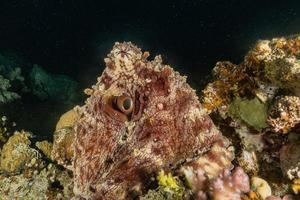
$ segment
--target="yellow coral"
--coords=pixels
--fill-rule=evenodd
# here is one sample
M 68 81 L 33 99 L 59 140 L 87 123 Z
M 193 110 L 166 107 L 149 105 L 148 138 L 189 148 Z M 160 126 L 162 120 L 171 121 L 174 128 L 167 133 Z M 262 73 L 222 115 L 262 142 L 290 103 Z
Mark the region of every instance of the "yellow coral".
M 58 130 L 65 127 L 72 127 L 76 119 L 77 115 L 77 113 L 73 110 L 75 109 L 72 109 L 68 111 L 62 115 L 56 125 L 56 130 Z
M 56 161 L 60 164 L 68 168 L 69 168 L 72 159 L 74 155 L 73 148 L 74 137 L 74 133 L 73 129 L 69 127 L 70 128 L 63 128 L 58 130 L 54 133 L 53 146 L 51 154 L 51 158 Z
M 36 144 L 35 144 L 38 149 L 40 149 L 47 158 L 51 158 L 52 144 L 49 142 L 45 140 L 40 142 L 36 142 Z
M 172 188 L 177 189 L 175 188 L 180 188 L 178 184 L 176 179 L 170 174 L 172 173 L 165 174 L 164 170 L 163 172 L 162 170 L 157 177 L 159 185 L 166 187 Z
M 225 102 L 226 102 L 228 93 L 227 95 L 228 88 L 226 83 L 217 80 L 217 81 L 214 82 L 207 85 L 207 86 L 203 91 L 203 98 L 202 102 L 204 107 L 205 108 L 209 111 L 211 111 L 217 108 Z
M 12 136 L 8 139 L 7 143 L 4 144 L 1 155 L 1 161 L 0 165 L 1 169 L 2 170 L 8 173 L 17 173 L 21 171 L 21 169 L 23 169 L 29 167 L 36 167 L 39 165 L 38 160 L 40 157 L 40 155 L 37 150 L 30 148 L 30 140 L 31 134 L 27 132 L 23 131 L 19 132 L 17 132 Z
M 177 177 L 172 176 L 171 173 L 165 174 L 165 172 L 164 171 L 160 171 L 157 177 L 158 182 L 159 186 L 159 189 L 163 191 L 165 194 L 166 195 L 171 197 L 171 199 L 177 200 L 182 199 L 184 188 Z
M 299 194 L 300 190 L 300 177 L 299 179 L 295 179 L 293 182 L 292 187 L 292 189 L 295 194 Z

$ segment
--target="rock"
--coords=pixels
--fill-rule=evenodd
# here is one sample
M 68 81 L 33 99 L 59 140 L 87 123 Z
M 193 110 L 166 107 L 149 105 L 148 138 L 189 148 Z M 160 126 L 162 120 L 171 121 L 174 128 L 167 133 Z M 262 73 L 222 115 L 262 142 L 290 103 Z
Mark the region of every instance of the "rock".
M 251 188 L 259 194 L 262 198 L 262 199 L 266 199 L 268 197 L 272 195 L 272 191 L 271 188 L 268 183 L 264 179 L 257 177 L 255 177 L 255 176 L 251 178 Z
M 75 110 L 73 109 L 72 109 L 68 111 L 62 115 L 56 125 L 55 131 L 56 129 L 56 131 L 63 128 L 69 127 L 73 127 L 75 121 L 77 117 L 77 114 Z
M 67 76 L 63 75 L 59 75 L 47 73 L 43 68 L 37 65 L 34 65 L 31 71 L 29 76 L 30 82 L 30 88 L 33 94 L 37 96 L 39 99 L 44 100 L 48 99 L 59 102 L 66 103 L 66 104 L 71 103 L 77 99 L 77 90 L 78 84 L 73 80 Z
M 267 122 L 272 128 L 274 132 L 285 133 L 283 134 L 290 132 L 293 127 L 300 123 L 300 98 L 296 96 L 282 96 L 281 98 L 280 96 L 272 106 L 270 110 Z
M 11 91 L 11 85 L 10 80 L 6 79 L 1 75 L 0 76 L 0 103 L 4 104 L 20 98 L 20 95 L 15 92 Z
M 67 127 L 55 131 L 53 141 L 53 146 L 51 154 L 51 158 L 68 169 L 72 168 L 71 164 L 74 156 L 73 148 L 74 138 L 74 132 L 73 127 Z
M 271 82 L 275 83 L 278 87 L 292 90 L 296 94 L 300 95 L 300 60 L 293 56 L 285 56 L 285 57 L 272 60 L 266 62 L 265 65 L 265 72 L 266 76 Z
M 74 124 L 78 116 L 77 117 L 77 113 L 73 108 L 62 115 L 56 125 L 56 129 L 54 133 L 53 142 L 53 146 L 51 154 L 51 158 L 56 161 L 60 164 L 69 169 L 72 169 L 71 164 L 74 154 L 73 150 L 74 134 Z
M 243 168 L 245 172 L 252 175 L 256 175 L 258 172 L 259 168 L 257 159 L 256 154 L 254 151 L 250 152 L 244 149 L 243 149 L 237 160 L 238 160 L 239 166 Z
M 290 141 L 289 143 L 283 146 L 280 150 L 280 166 L 283 173 L 283 174 L 291 180 L 293 179 L 300 178 L 300 142 L 298 141 Z
M 20 69 L 20 64 L 16 56 L 2 55 L 0 53 L 0 105 L 8 103 L 20 98 L 22 94 L 28 90 L 29 89 L 25 86 L 24 79 L 21 68 Z
M 1 156 L 1 160 L 0 166 L 2 171 L 6 173 L 12 174 L 16 174 L 22 172 L 20 171 L 25 170 L 29 168 L 38 168 L 42 166 L 42 161 L 40 160 L 41 156 L 39 152 L 29 146 L 31 144 L 30 137 L 31 139 L 31 134 L 27 132 L 23 131 L 19 132 L 15 132 L 13 136 L 12 136 L 8 139 L 7 143 L 5 143 L 2 149 Z
M 243 121 L 257 130 L 260 130 L 267 127 L 266 118 L 267 120 L 267 105 L 256 98 L 250 100 L 246 99 L 235 98 L 233 101 L 230 105 L 229 110 L 229 115 L 233 117 L 241 119 Z
M 241 144 L 246 151 L 253 152 L 262 152 L 265 145 L 264 146 L 263 135 L 261 134 L 253 134 L 249 127 L 247 127 L 243 122 L 242 124 L 238 124 L 238 127 L 235 128 L 235 131 L 241 141 Z
M 37 199 L 41 200 L 52 199 L 68 200 L 73 197 L 73 193 L 71 189 L 73 184 L 72 181 L 71 176 L 67 173 L 58 169 L 58 168 L 51 164 L 48 165 L 48 166 L 40 171 L 37 170 L 29 177 L 24 174 L 16 175 L 11 176 L 7 177 L 0 175 L 0 199 L 22 199 L 26 200 Z
M 49 142 L 45 140 L 44 141 L 38 142 L 36 142 L 35 146 L 40 150 L 41 150 L 44 155 L 48 158 L 51 159 L 52 144 Z

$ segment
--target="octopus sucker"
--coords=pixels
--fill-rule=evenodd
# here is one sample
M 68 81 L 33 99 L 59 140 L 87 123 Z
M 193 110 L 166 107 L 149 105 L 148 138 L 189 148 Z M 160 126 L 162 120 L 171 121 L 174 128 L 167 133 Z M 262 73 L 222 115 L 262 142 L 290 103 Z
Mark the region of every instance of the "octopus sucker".
M 95 85 L 90 88 L 94 89 L 88 92 L 89 96 L 85 104 L 78 109 L 79 118 L 75 124 L 75 134 L 73 170 L 74 174 L 74 192 L 77 199 L 103 199 L 107 200 L 122 199 L 132 199 L 146 191 L 148 186 L 147 179 L 156 174 L 161 170 L 171 171 L 185 164 L 196 162 L 198 167 L 202 164 L 198 160 L 205 154 L 208 160 L 215 159 L 217 164 L 224 163 L 218 169 L 227 168 L 233 157 L 232 152 L 227 150 L 228 143 L 215 126 L 201 105 L 195 92 L 186 82 L 186 77 L 182 76 L 168 65 L 164 65 L 161 56 L 156 56 L 153 61 L 148 60 L 149 53 L 145 52 L 130 42 L 116 43 L 105 61 L 107 66 Z M 209 153 L 212 148 L 213 152 Z

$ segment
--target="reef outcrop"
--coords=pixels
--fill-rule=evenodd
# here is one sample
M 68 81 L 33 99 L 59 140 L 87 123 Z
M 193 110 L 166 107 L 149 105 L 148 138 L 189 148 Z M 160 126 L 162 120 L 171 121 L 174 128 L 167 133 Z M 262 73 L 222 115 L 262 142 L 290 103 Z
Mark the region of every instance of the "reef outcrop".
M 213 117 L 214 122 L 222 128 L 223 132 L 233 143 L 236 149 L 235 153 L 238 163 L 249 175 L 262 177 L 265 181 L 264 185 L 268 184 L 271 192 L 251 191 L 246 199 L 255 199 L 252 194 L 257 193 L 257 198 L 268 199 L 284 197 L 283 198 L 293 198 L 285 194 L 293 193 L 291 187 L 296 188 L 295 184 L 290 181 L 297 179 L 299 174 L 299 153 L 297 149 L 299 148 L 300 103 L 299 99 L 300 73 L 299 69 L 300 47 L 300 37 L 297 35 L 289 37 L 275 38 L 271 40 L 262 40 L 258 41 L 245 57 L 243 62 L 237 65 L 227 61 L 222 62 L 218 62 L 213 71 L 214 79 L 203 91 L 203 95 L 201 99 L 204 106 Z M 270 174 L 277 175 L 271 177 Z
M 0 163 L 0 169 L 5 173 L 13 174 L 17 174 L 21 172 L 21 170 L 25 170 L 30 171 L 34 170 L 36 168 L 42 168 L 43 164 L 40 159 L 41 157 L 40 153 L 36 150 L 32 148 L 29 146 L 31 143 L 30 138 L 33 136 L 29 133 L 24 131 L 20 132 L 15 132 L 2 147 Z
M 49 160 L 52 145 L 48 141 L 36 142 L 36 146 L 32 145 L 33 139 L 33 134 L 25 131 L 15 131 L 13 134 L 4 132 L 3 137 L 4 144 L 1 149 L 0 164 L 0 199 L 6 200 L 13 199 L 39 199 L 43 200 L 50 199 L 57 199 L 66 200 L 73 197 L 73 182 L 71 173 Z M 4 130 L 8 130 L 6 127 L 8 119 L 5 119 L 1 128 Z
M 8 121 L 6 117 L 0 118 L 0 199 L 15 199 L 19 197 L 26 199 L 54 199 L 95 200 L 135 199 L 148 200 L 187 200 L 191 199 L 204 200 L 210 199 L 217 200 L 291 200 L 300 198 L 300 81 L 300 35 L 258 41 L 239 65 L 226 61 L 218 62 L 213 70 L 213 78 L 203 91 L 199 101 L 195 92 L 186 82 L 186 78 L 164 63 L 159 55 L 149 60 L 149 52 L 144 52 L 130 42 L 116 43 L 105 60 L 106 67 L 96 84 L 84 91 L 89 96 L 83 106 L 77 106 L 61 116 L 53 136 L 53 142 L 45 141 L 35 141 L 34 134 L 26 131 L 16 131 L 14 126 L 8 128 Z
M 22 93 L 28 89 L 25 85 L 21 67 L 20 67 L 18 62 L 14 57 L 6 55 L 6 56 L 0 54 L 0 105 L 8 103 L 20 98 Z

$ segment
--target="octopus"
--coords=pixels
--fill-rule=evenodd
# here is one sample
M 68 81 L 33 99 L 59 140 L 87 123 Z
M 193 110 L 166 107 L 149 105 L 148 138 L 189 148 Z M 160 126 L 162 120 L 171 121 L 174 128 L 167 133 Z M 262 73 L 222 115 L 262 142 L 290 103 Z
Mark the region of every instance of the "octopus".
M 77 108 L 78 118 L 75 124 L 73 172 L 74 176 L 74 189 L 75 199 L 111 200 L 116 199 L 135 199 L 145 192 L 149 186 L 151 178 L 156 176 L 160 170 L 173 171 L 187 164 L 191 166 L 202 166 L 204 158 L 215 160 L 226 152 L 228 160 L 232 159 L 232 154 L 227 149 L 229 144 L 216 127 L 199 101 L 195 91 L 186 83 L 186 77 L 182 76 L 167 65 L 163 64 L 161 56 L 157 56 L 152 60 L 148 59 L 149 53 L 145 52 L 130 42 L 117 43 L 105 59 L 106 67 L 101 76 L 97 78 L 97 83 L 84 91 L 89 96 L 83 106 Z M 209 152 L 212 147 L 224 150 L 220 151 Z M 201 164 L 197 163 L 198 158 L 202 158 Z

